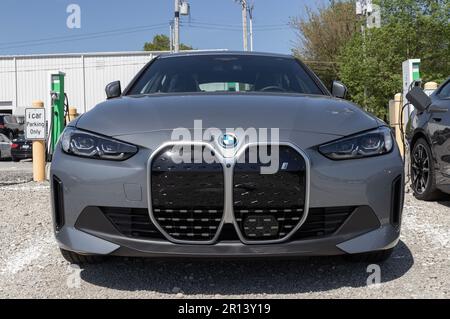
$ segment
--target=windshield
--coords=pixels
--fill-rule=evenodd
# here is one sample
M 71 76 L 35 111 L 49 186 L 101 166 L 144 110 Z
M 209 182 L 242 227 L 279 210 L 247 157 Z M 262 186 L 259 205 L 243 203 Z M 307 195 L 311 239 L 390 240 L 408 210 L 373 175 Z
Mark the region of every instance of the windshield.
M 199 55 L 195 56 L 169 57 L 157 59 L 140 77 L 129 91 L 128 95 L 168 93 L 217 92 L 269 92 L 311 94 L 325 94 L 300 64 L 292 58 L 260 56 L 232 55 Z

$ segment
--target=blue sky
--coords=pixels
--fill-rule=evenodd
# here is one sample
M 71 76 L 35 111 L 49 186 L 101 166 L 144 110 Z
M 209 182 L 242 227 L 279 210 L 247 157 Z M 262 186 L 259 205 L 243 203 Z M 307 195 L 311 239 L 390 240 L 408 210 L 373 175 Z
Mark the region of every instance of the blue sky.
M 28 54 L 74 52 L 127 51 L 141 50 L 145 41 L 151 40 L 156 33 L 169 34 L 169 21 L 173 16 L 174 0 L 40 0 L 0 0 L 0 55 L 11 54 Z M 181 32 L 181 41 L 200 49 L 216 49 L 220 48 L 242 50 L 242 32 L 238 30 L 241 19 L 240 6 L 232 0 L 189 0 L 191 7 L 191 17 L 183 17 L 183 26 Z M 289 53 L 296 34 L 286 25 L 290 17 L 302 15 L 306 6 L 314 7 L 328 0 L 254 0 L 255 4 L 254 18 L 255 36 L 255 50 L 272 52 Z M 68 14 L 65 9 L 71 3 L 78 4 L 81 8 L 81 29 L 69 29 L 66 25 Z

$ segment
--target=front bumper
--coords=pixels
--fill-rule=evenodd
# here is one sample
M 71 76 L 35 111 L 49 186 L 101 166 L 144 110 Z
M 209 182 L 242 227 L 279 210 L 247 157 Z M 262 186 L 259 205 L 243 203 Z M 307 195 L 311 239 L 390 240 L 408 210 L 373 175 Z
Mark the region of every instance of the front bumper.
M 397 149 L 384 156 L 351 161 L 334 162 L 325 158 L 313 149 L 305 150 L 311 163 L 309 205 L 310 209 L 316 209 L 338 207 L 354 207 L 352 213 L 332 234 L 310 238 L 292 238 L 286 241 L 270 244 L 245 244 L 237 238 L 223 238 L 212 244 L 206 245 L 182 244 L 171 242 L 164 238 L 135 238 L 123 234 L 101 211 L 101 207 L 113 207 L 135 209 L 148 209 L 147 169 L 146 164 L 152 152 L 142 147 L 137 155 L 124 162 L 112 162 L 84 159 L 63 154 L 57 147 L 51 169 L 51 176 L 57 178 L 61 185 L 62 205 L 55 204 L 54 180 L 52 184 L 53 208 L 54 217 L 58 214 L 63 214 L 63 225 L 56 225 L 56 221 L 61 219 L 55 218 L 55 232 L 58 243 L 61 248 L 83 254 L 154 257 L 253 257 L 338 255 L 359 253 L 389 249 L 396 245 L 400 237 L 401 208 L 399 204 L 403 202 L 403 187 L 393 194 L 393 184 L 395 180 L 403 182 L 403 168 L 401 159 Z M 394 207 L 400 207 L 396 212 L 397 216 L 393 216 Z
M 212 245 L 189 245 L 172 243 L 164 239 L 145 240 L 127 237 L 120 233 L 98 208 L 94 207 L 87 207 L 82 213 L 75 227 L 64 227 L 57 234 L 58 243 L 62 249 L 75 251 L 81 254 L 92 254 L 122 256 L 149 257 L 270 257 L 317 256 L 328 256 L 350 254 L 387 249 L 394 247 L 399 239 L 399 228 L 391 225 L 381 227 L 372 210 L 368 207 L 361 207 L 354 210 L 352 214 L 339 229 L 331 236 L 306 239 L 299 240 L 295 238 L 283 243 L 255 245 L 246 245 L 237 240 L 224 240 Z

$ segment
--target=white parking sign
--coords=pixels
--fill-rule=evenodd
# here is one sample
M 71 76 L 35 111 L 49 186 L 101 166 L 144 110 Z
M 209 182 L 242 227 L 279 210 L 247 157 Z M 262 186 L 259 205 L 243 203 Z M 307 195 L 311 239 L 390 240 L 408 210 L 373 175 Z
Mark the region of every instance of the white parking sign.
M 45 112 L 45 108 L 28 108 L 25 112 L 25 138 L 28 140 L 45 140 L 46 136 L 46 129 Z

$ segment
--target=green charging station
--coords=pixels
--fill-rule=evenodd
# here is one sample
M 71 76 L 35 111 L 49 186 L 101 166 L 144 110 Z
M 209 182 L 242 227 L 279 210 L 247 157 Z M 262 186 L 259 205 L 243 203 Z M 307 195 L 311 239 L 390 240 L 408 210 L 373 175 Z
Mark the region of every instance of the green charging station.
M 51 84 L 50 82 L 51 90 L 51 102 L 52 100 L 51 110 L 52 112 L 51 117 L 50 148 L 52 153 L 65 127 L 65 73 L 61 72 L 51 74 Z

